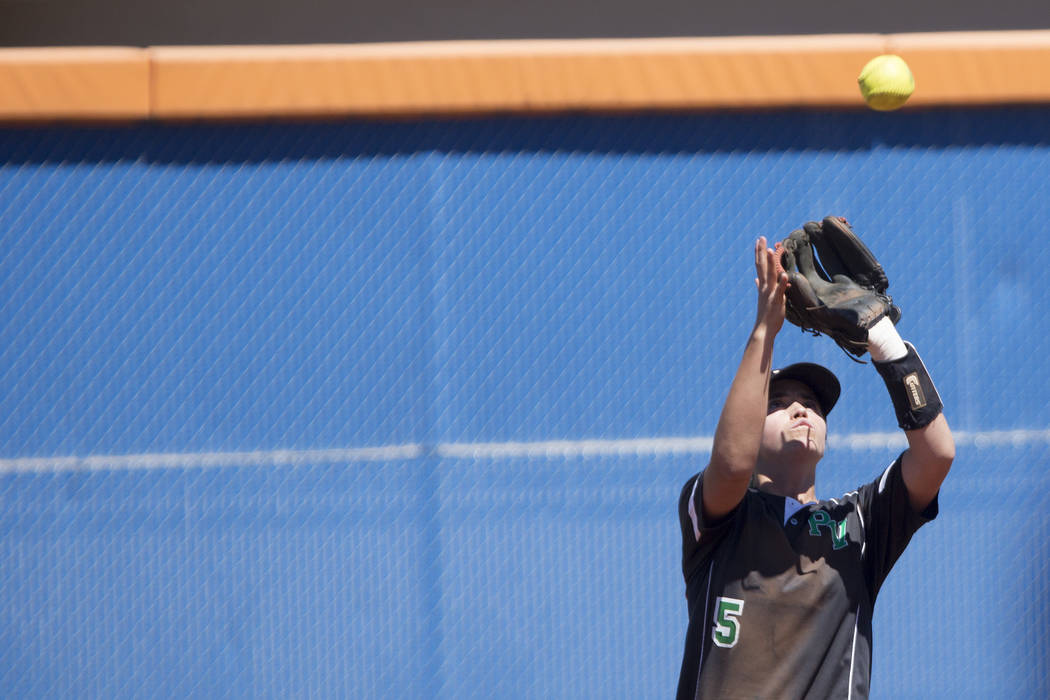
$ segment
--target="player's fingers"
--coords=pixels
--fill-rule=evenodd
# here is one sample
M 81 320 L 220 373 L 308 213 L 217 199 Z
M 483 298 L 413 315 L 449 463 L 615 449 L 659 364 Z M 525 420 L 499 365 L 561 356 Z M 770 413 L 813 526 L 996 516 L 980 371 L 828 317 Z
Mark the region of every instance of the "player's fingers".
M 776 280 L 776 289 L 775 294 L 778 300 L 779 301 L 785 297 L 787 288 L 790 286 L 787 272 L 781 271 Z
M 764 237 L 760 237 L 755 241 L 754 251 L 756 272 L 757 270 L 760 279 L 764 278 L 764 256 L 763 251 L 766 246 Z
M 781 271 L 778 266 L 776 260 L 776 251 L 767 247 L 764 252 L 765 262 L 764 269 L 767 279 L 767 284 L 772 288 L 776 288 L 779 282 L 780 275 Z
M 771 264 L 771 260 L 765 237 L 758 237 L 755 246 L 755 264 L 760 286 L 765 285 L 772 286 L 774 280 L 770 278 Z

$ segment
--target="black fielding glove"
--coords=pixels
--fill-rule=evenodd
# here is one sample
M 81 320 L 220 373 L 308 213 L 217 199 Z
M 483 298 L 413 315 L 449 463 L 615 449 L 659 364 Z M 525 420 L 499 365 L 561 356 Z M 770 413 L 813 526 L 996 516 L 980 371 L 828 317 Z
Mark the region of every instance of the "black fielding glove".
M 776 245 L 778 263 L 788 275 L 790 286 L 786 293 L 786 320 L 815 335 L 827 335 L 850 355 L 861 357 L 867 352 L 868 330 L 883 317 L 888 317 L 895 325 L 902 314 L 886 293 L 889 283 L 882 266 L 843 218 L 828 216 L 821 222 L 810 221 Z

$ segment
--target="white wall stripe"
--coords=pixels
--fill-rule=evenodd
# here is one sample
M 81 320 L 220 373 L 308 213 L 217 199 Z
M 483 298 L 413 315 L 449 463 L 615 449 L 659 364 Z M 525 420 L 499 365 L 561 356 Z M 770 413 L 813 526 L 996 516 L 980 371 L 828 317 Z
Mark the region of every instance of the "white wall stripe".
M 415 443 L 395 446 L 320 450 L 287 450 L 197 453 L 156 453 L 78 457 L 43 457 L 0 459 L 0 472 L 83 471 L 109 470 L 214 468 L 248 466 L 292 466 L 359 461 L 385 461 L 415 459 L 424 454 L 424 447 Z
M 678 454 L 710 454 L 712 437 L 696 437 L 691 438 L 649 438 L 618 440 L 598 440 L 486 443 L 456 443 L 438 444 L 436 451 L 439 456 L 459 458 L 546 457 L 631 456 Z
M 1044 430 L 1013 430 L 973 432 L 953 431 L 957 446 L 991 447 L 998 446 L 1013 446 L 1020 447 L 1039 444 L 1050 445 L 1050 429 Z
M 283 450 L 193 453 L 155 453 L 112 455 L 0 458 L 0 473 L 26 472 L 209 468 L 268 465 L 275 466 L 295 466 L 311 464 L 413 460 L 429 455 L 455 459 L 548 458 L 579 458 L 607 456 L 709 455 L 713 439 L 708 436 L 671 438 L 647 438 L 616 440 L 570 440 L 487 443 L 439 443 L 431 448 L 419 443 L 385 446 L 312 450 Z M 1050 429 L 966 432 L 954 431 L 956 445 L 960 448 L 1050 446 Z M 838 450 L 873 450 L 900 449 L 908 445 L 903 432 L 853 434 L 829 437 L 829 445 Z

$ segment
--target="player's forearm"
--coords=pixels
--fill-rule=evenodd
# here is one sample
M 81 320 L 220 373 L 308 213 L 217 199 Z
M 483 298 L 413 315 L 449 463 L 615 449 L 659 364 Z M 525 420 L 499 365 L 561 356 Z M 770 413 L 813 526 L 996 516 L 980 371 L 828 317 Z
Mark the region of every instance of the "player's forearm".
M 925 508 L 937 493 L 952 464 L 955 454 L 954 440 L 944 415 L 942 402 L 927 369 L 913 346 L 904 342 L 888 319 L 884 319 L 869 331 L 869 349 L 875 366 L 887 387 L 900 426 L 905 432 L 909 446 L 902 461 L 902 472 L 913 506 L 918 510 Z
M 718 518 L 733 510 L 744 496 L 758 457 L 767 406 L 768 386 L 772 363 L 773 341 L 784 320 L 784 298 L 788 276 L 777 268 L 774 250 L 768 248 L 764 236 L 755 241 L 754 251 L 758 300 L 755 323 L 744 350 L 742 359 L 728 393 L 714 436 L 711 461 L 703 475 L 703 508 L 707 517 Z
M 732 383 L 715 432 L 712 449 L 711 468 L 718 470 L 725 478 L 746 483 L 750 478 L 758 455 L 767 406 L 768 386 L 772 365 L 773 343 L 775 332 L 771 332 L 763 323 L 757 323 L 749 338 L 740 365 Z
M 902 476 L 906 484 L 913 509 L 919 511 L 925 509 L 937 494 L 952 465 L 955 454 L 955 444 L 949 427 L 944 415 L 940 414 L 929 424 L 919 429 L 905 431 L 910 446 L 902 458 Z
M 938 484 L 946 476 L 955 456 L 955 443 L 950 429 L 945 417 L 942 413 L 926 426 L 917 430 L 905 431 L 909 446 L 909 451 L 930 466 L 931 475 L 937 477 Z

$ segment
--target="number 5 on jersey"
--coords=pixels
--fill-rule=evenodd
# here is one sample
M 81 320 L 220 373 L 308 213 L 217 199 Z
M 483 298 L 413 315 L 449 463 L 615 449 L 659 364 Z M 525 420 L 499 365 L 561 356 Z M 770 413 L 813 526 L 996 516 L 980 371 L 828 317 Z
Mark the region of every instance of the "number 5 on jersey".
M 744 600 L 726 597 L 717 597 L 716 602 L 716 614 L 712 632 L 712 638 L 715 644 L 721 647 L 728 648 L 735 646 L 739 638 L 740 622 L 738 618 L 742 613 L 744 605 Z

